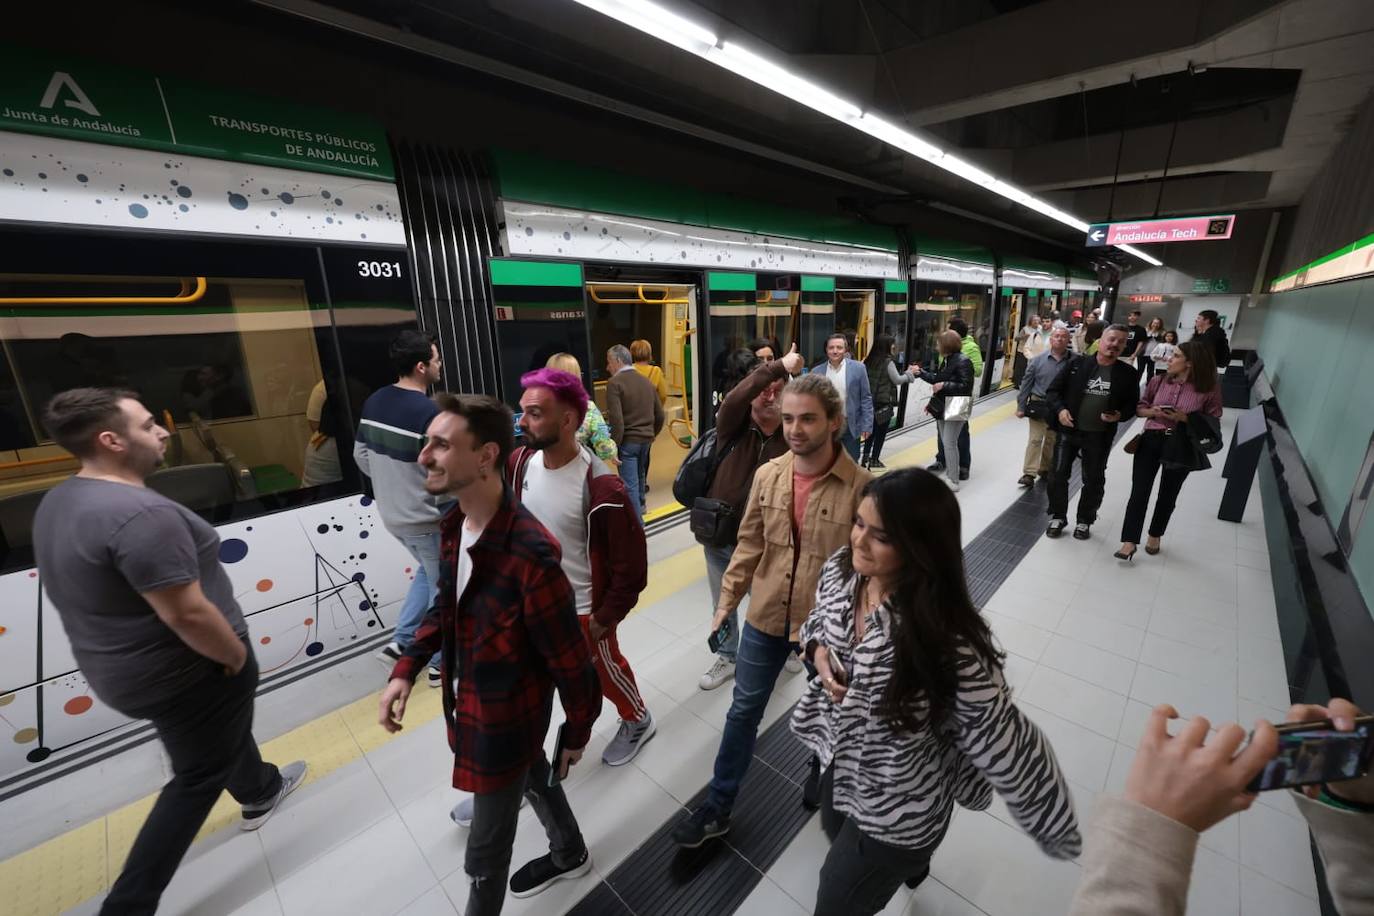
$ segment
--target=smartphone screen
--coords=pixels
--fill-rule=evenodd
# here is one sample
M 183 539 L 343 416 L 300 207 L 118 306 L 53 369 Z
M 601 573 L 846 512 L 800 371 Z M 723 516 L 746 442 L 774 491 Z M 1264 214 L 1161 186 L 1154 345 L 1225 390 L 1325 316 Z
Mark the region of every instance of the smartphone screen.
M 731 632 L 731 620 L 727 617 L 722 625 L 708 637 L 708 647 L 712 653 L 719 653 L 721 646 L 725 644 L 729 637 Z
M 1279 727 L 1279 751 L 1247 788 L 1251 792 L 1263 791 L 1358 778 L 1367 772 L 1374 749 L 1374 718 L 1362 717 L 1356 721 L 1354 730 L 1347 732 L 1335 731 L 1327 720 Z

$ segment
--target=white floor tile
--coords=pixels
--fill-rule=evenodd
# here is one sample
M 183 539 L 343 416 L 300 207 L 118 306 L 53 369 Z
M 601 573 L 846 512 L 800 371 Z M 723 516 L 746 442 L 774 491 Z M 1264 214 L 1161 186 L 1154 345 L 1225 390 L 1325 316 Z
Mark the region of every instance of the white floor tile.
M 1241 916 L 1320 916 L 1321 910 L 1317 901 L 1298 893 L 1257 871 L 1242 867 L 1240 871 L 1241 901 Z
M 1237 709 L 1235 693 L 1195 679 L 1182 677 L 1141 664 L 1137 668 L 1130 694 L 1131 698 L 1151 706 L 1164 703 L 1171 704 L 1185 720 L 1198 715 L 1206 716 L 1212 726 L 1216 727 L 1237 720 Z
M 365 754 L 366 759 L 384 788 L 394 807 L 403 806 L 438 785 L 450 785 L 452 780 L 454 757 L 448 746 L 444 720 L 441 716 L 415 728 L 408 726 L 402 734 Z
M 1044 733 L 1066 778 L 1095 791 L 1101 790 L 1105 786 L 1116 742 L 1088 728 L 1025 701 L 1021 705 L 1023 711 Z
M 1019 696 L 1020 689 L 1027 683 L 1036 666 L 1035 662 L 1008 650 L 1004 663 L 1004 676 L 1014 695 Z
M 1040 659 L 1040 664 L 1120 694 L 1128 695 L 1136 663 L 1119 656 L 1063 635 L 1056 634 L 1049 641 Z
M 1239 862 L 1240 858 L 1239 843 L 1239 819 L 1233 816 L 1225 819 L 1200 835 L 1200 841 L 1201 845 L 1235 862 Z
M 1237 603 L 1238 595 L 1236 568 L 1229 555 L 1214 564 L 1208 563 L 1200 569 L 1188 568 L 1177 571 L 1177 567 L 1167 567 L 1156 594 L 1157 602 L 1167 597 L 1172 600 L 1192 595 L 1233 604 Z M 1210 559 L 1207 554 L 1213 553 L 1213 549 L 1207 548 L 1199 558 L 1195 554 L 1192 560 Z M 1230 550 L 1222 547 L 1215 549 Z
M 1187 902 L 1187 912 L 1197 914 L 1215 914 L 1219 916 L 1237 916 L 1241 911 L 1240 888 L 1240 867 L 1233 859 L 1220 855 L 1208 848 L 1198 847 L 1195 855 Z
M 659 826 L 684 810 L 677 800 L 632 764 L 613 768 L 599 765 L 590 776 L 569 791 L 569 800 L 597 869 L 606 874 Z M 547 841 L 542 829 L 522 830 L 521 837 L 537 835 L 533 855 L 541 855 L 547 852 Z
M 285 916 L 291 916 L 345 911 L 352 916 L 388 916 L 406 904 L 412 893 L 425 891 L 437 882 L 398 814 L 393 814 L 314 861 L 311 865 L 278 882 L 277 886 Z
M 257 912 L 271 912 L 272 899 L 258 900 L 273 895 L 273 878 L 260 841 L 255 833 L 231 829 L 213 834 L 194 846 L 190 854 L 182 863 L 162 898 L 159 911 L 180 916 L 184 914 L 222 914 L 244 907 L 267 907 Z
M 720 740 L 720 733 L 683 707 L 677 707 L 658 720 L 658 733 L 631 763 L 676 799 L 679 803 L 684 804 L 709 781 Z
M 399 809 L 400 816 L 415 843 L 421 851 L 432 872 L 441 880 L 462 867 L 469 832 L 452 821 L 450 813 L 455 805 L 469 794 L 455 789 L 448 785 L 439 785 Z
M 984 912 L 943 884 L 931 877 L 926 879 L 914 892 L 903 916 L 983 916 Z
M 400 910 L 398 916 L 456 916 L 457 911 L 441 886 L 435 886 L 423 895 Z
M 1029 914 L 1060 914 L 1068 912 L 1080 875 L 1079 866 L 1072 862 L 1050 859 L 1041 852 L 1030 837 L 986 814 L 963 812 L 953 823 L 933 861 L 932 876 L 990 916 L 1025 916 Z
M 634 661 L 634 669 L 637 683 L 651 685 L 674 702 L 682 703 L 700 692 L 697 683 L 700 677 L 710 666 L 714 658 L 703 635 L 698 639 L 684 638 L 644 659 Z M 697 630 L 700 635 L 705 633 L 704 625 Z M 728 685 L 716 690 L 729 690 Z
M 984 610 L 994 612 L 1003 617 L 1015 619 L 1046 630 L 1052 630 L 1057 626 L 1067 607 L 1071 595 L 1054 583 L 1047 583 L 1038 575 L 1024 577 L 1037 584 L 1029 586 L 1017 579 L 1015 572 L 992 597 L 986 604 Z
M 1250 809 L 1239 814 L 1240 863 L 1248 868 L 1259 872 L 1304 896 L 1315 899 L 1317 894 L 1308 828 L 1305 821 L 1293 818 L 1264 805 L 1253 805 Z
M 1033 662 L 1038 661 L 1045 647 L 1053 636 L 1053 632 L 1027 622 L 992 611 L 985 611 L 984 616 L 998 641 L 1005 650 L 1021 656 Z
M 354 836 L 394 812 L 393 806 L 376 775 L 365 760 L 359 759 L 315 782 L 299 788 L 257 832 L 277 882 L 297 871 L 332 848 Z
M 1136 755 L 1136 748 L 1118 743 L 1114 749 L 1111 767 L 1106 781 L 1105 792 L 1118 795 L 1123 793 L 1126 785 L 1127 779 Z
M 1270 558 L 1267 551 L 1257 551 L 1238 547 L 1236 551 L 1237 565 L 1265 571 L 1270 570 Z
M 1246 639 L 1241 642 L 1239 648 L 1239 695 L 1263 704 L 1277 708 L 1281 708 L 1289 704 L 1290 698 L 1285 661 L 1281 643 L 1262 639 Z
M 277 893 L 274 889 L 262 894 L 247 904 L 231 911 L 231 916 L 282 916 L 282 910 Z
M 1153 709 L 1153 705 L 1144 703 L 1138 700 L 1130 699 L 1123 713 L 1122 724 L 1117 736 L 1117 742 L 1133 748 L 1137 746 Z
M 1235 601 L 1223 601 L 1192 592 L 1180 593 L 1158 593 L 1154 600 L 1154 607 L 1181 617 L 1235 631 L 1238 625 L 1238 609 Z
M 1237 656 L 1238 636 L 1235 627 L 1222 627 L 1173 612 L 1165 606 L 1157 606 L 1148 626 L 1149 632 L 1211 652 L 1233 658 Z
M 763 877 L 751 893 L 734 912 L 736 916 L 804 916 L 811 911 L 803 907 L 767 877 Z
M 1143 581 L 1137 581 L 1140 577 L 1140 570 L 1131 570 L 1129 579 L 1121 580 L 1119 589 L 1113 589 L 1111 594 L 1104 599 L 1103 585 L 1096 579 L 1090 579 L 1073 594 L 1068 610 L 1145 630 L 1154 606 L 1158 577 L 1146 572 Z M 1110 558 L 1110 554 L 1105 551 L 1101 563 L 1118 562 Z
M 656 623 L 645 614 L 633 614 L 621 622 L 616 629 L 616 637 L 622 653 L 633 667 L 637 660 L 646 658 L 674 643 L 680 638 L 677 634 Z
M 1167 638 L 1156 633 L 1147 633 L 1142 648 L 1140 663 L 1169 673 L 1215 685 L 1216 689 L 1235 692 L 1237 684 L 1237 663 L 1235 658 L 1224 653 L 1212 652 L 1190 644 Z
M 1104 619 L 1085 611 L 1074 610 L 1065 612 L 1055 631 L 1130 660 L 1138 659 L 1144 637 L 1145 629 Z M 1104 595 L 1103 601 L 1112 600 L 1110 595 Z
M 1041 665 L 1032 675 L 1022 695 L 1026 702 L 1076 723 L 1108 738 L 1118 735 L 1127 697 Z

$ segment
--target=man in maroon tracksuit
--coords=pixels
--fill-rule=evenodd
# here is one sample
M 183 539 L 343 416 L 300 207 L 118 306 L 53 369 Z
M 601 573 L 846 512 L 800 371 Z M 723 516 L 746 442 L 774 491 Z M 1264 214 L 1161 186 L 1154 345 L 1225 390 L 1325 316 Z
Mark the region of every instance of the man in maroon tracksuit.
M 616 627 L 634 607 L 647 581 L 647 544 L 637 510 L 620 477 L 578 443 L 577 432 L 587 411 L 588 397 L 578 376 L 548 368 L 524 374 L 520 424 L 526 444 L 509 459 L 509 479 L 522 504 L 557 538 L 562 548 L 562 565 L 576 597 L 578 615 L 588 639 L 604 695 L 615 704 L 621 720 L 618 732 L 603 754 L 603 762 L 614 767 L 630 762 L 657 729 L 616 640 Z
M 430 423 L 419 463 L 426 471 L 425 490 L 455 496 L 458 504 L 441 519 L 441 574 L 437 598 L 393 672 L 381 698 L 379 719 L 387 731 L 398 732 L 414 679 L 434 653 L 441 650 L 442 702 L 455 761 L 453 786 L 475 793 L 464 867 L 471 881 L 466 916 L 495 916 L 502 908 L 522 797 L 530 802 L 549 836 L 551 853 L 530 861 L 509 878 L 510 893 L 520 898 L 536 894 L 559 879 L 581 876 L 591 868 L 591 859 L 564 793 L 550 769 L 561 775 L 580 758 L 601 708 L 601 695 L 585 635 L 578 623 L 573 592 L 561 568 L 559 546 L 505 484 L 502 471 L 513 446 L 513 418 L 509 408 L 490 397 L 441 394 L 434 398 L 441 410 Z M 556 686 L 567 718 L 561 749 L 552 768 L 543 751 Z

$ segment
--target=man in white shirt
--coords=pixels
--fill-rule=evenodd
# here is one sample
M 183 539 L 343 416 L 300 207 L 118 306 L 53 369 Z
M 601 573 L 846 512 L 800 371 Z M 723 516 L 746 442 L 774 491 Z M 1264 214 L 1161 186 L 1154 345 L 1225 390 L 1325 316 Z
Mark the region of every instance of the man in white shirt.
M 574 589 L 579 617 L 588 638 L 605 697 L 615 704 L 621 720 L 618 732 L 603 754 L 603 762 L 613 767 L 628 763 L 656 733 L 656 723 L 646 706 L 628 661 L 621 654 L 616 635 L 618 624 L 632 610 L 647 582 L 647 544 L 637 509 L 621 478 L 579 443 L 577 437 L 589 400 L 579 378 L 561 370 L 543 369 L 523 375 L 520 426 L 525 442 L 511 457 L 507 475 L 522 504 L 558 539 L 562 549 L 562 567 Z
M 825 374 L 840 395 L 840 400 L 846 419 L 841 444 L 854 460 L 859 460 L 860 443 L 866 440 L 872 432 L 874 410 L 872 397 L 866 366 L 846 355 L 850 345 L 844 332 L 835 331 L 826 341 L 827 360 L 813 367 L 810 372 Z

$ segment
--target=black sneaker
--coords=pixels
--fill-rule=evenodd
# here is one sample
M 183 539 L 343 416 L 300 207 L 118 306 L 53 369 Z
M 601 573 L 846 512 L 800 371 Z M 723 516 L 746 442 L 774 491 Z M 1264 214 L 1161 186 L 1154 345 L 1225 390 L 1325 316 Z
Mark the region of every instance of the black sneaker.
M 710 839 L 722 836 L 729 832 L 730 824 L 729 816 L 720 813 L 708 805 L 699 808 L 676 826 L 672 833 L 672 839 L 679 847 L 691 849 L 698 848 Z
M 374 657 L 390 670 L 400 659 L 403 655 L 403 649 L 397 642 L 393 640 L 376 652 Z
M 809 763 L 808 773 L 802 787 L 802 799 L 804 807 L 810 810 L 817 810 L 821 803 L 821 771 L 819 759 L 813 756 Z
M 927 466 L 925 470 L 935 473 L 940 473 L 945 470 L 945 466 L 942 463 L 936 462 Z
M 886 469 L 886 465 L 877 459 L 871 459 L 868 465 L 869 469 Z
M 583 876 L 591 870 L 592 864 L 588 850 L 584 850 L 580 859 L 574 864 L 565 868 L 560 868 L 554 863 L 551 854 L 546 854 L 527 863 L 512 875 L 509 882 L 509 888 L 513 897 L 522 898 L 533 896 L 543 891 L 558 880 L 571 879 Z
M 1028 488 L 1033 486 L 1035 482 L 1035 476 L 1028 474 L 1023 474 L 1018 481 L 1018 485 L 1024 488 Z
M 1075 525 L 1073 532 L 1073 538 L 1080 540 L 1088 540 L 1090 536 L 1090 526 L 1086 523 L 1080 522 Z
M 967 481 L 969 478 L 969 469 L 961 469 L 959 472 L 959 477 L 960 481 Z
M 1054 539 L 1059 538 L 1067 526 L 1066 520 L 1061 518 L 1053 518 L 1050 523 L 1046 531 L 1047 537 Z

